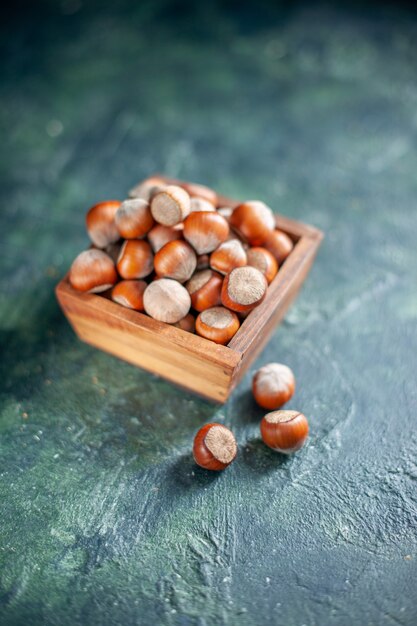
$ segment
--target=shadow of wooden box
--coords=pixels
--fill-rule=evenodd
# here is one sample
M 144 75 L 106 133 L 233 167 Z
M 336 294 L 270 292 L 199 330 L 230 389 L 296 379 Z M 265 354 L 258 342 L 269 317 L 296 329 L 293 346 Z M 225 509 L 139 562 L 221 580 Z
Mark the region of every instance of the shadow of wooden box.
M 99 294 L 90 294 L 78 292 L 71 287 L 67 276 L 56 286 L 56 293 L 60 306 L 79 338 L 87 343 L 166 379 L 213 401 L 224 403 L 251 363 L 264 347 L 277 324 L 281 321 L 285 313 L 297 294 L 311 267 L 323 236 L 321 231 L 313 227 L 276 214 L 276 226 L 288 234 L 295 244 L 292 251 L 280 268 L 278 273 L 270 285 L 265 300 L 247 316 L 236 334 L 226 346 L 216 344 L 206 339 L 153 319 L 142 313 L 127 309 Z M 235 206 L 241 202 L 219 195 L 219 206 Z M 164 179 L 171 183 L 181 183 L 172 179 Z

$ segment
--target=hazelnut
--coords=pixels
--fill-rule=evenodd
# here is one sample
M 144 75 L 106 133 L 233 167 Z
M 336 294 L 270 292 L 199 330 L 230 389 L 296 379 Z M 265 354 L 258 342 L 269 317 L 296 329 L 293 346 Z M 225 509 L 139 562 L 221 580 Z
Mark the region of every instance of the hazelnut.
M 113 286 L 117 281 L 118 277 L 113 260 L 102 250 L 94 249 L 90 249 L 79 254 L 73 262 L 69 274 L 69 282 L 74 289 L 84 292 L 97 293 L 103 292 Z
M 227 428 L 221 424 L 216 423 L 212 423 L 204 426 L 198 431 L 194 439 L 193 454 L 196 464 L 205 469 L 218 471 L 226 468 L 235 458 L 237 454 L 237 444 L 233 433 Z
M 298 450 L 303 446 L 308 435 L 309 428 L 307 419 L 303 414 L 297 411 L 279 410 L 266 414 L 263 418 L 260 424 L 261 435 L 265 444 L 274 450 L 285 454 L 289 454 Z
M 166 188 L 166 184 L 162 178 L 156 177 L 152 177 L 145 180 L 134 187 L 129 191 L 129 197 L 134 198 L 140 198 L 148 202 L 152 200 L 153 196 L 162 191 Z
M 178 240 L 182 238 L 182 231 L 174 227 L 165 226 L 161 224 L 157 224 L 147 233 L 147 238 L 154 252 L 155 253 L 159 251 L 165 244 L 171 241 Z
M 295 390 L 295 378 L 291 369 L 285 365 L 277 363 L 271 363 L 261 368 L 255 373 L 252 383 L 252 389 L 255 400 L 262 407 L 270 410 L 279 409 L 292 398 Z
M 182 283 L 189 279 L 195 271 L 197 262 L 197 258 L 195 253 L 191 246 L 186 242 L 182 240 L 171 241 L 164 245 L 156 254 L 154 258 L 154 267 L 158 277 L 172 278 Z
M 114 286 L 111 293 L 111 297 L 113 301 L 125 307 L 139 311 L 143 311 L 143 294 L 147 286 L 146 282 L 142 280 L 122 280 Z
M 115 216 L 115 223 L 121 237 L 128 239 L 134 239 L 144 237 L 152 227 L 154 223 L 148 202 L 139 198 L 135 198 L 126 200 L 121 204 Z
M 219 306 L 204 310 L 197 316 L 196 323 L 196 330 L 197 334 L 218 344 L 226 345 L 236 333 L 240 325 L 239 319 L 236 314 L 228 309 Z
M 161 278 L 149 284 L 144 293 L 144 308 L 147 314 L 158 321 L 173 324 L 177 323 L 188 314 L 191 304 L 190 295 L 183 285 L 173 279 Z
M 240 267 L 247 265 L 247 255 L 241 243 L 238 239 L 231 239 L 219 245 L 217 249 L 210 255 L 210 264 L 211 268 L 223 274 L 228 274 L 233 268 Z
M 248 265 L 256 268 L 263 273 L 269 285 L 275 277 L 278 271 L 278 265 L 273 255 L 266 249 L 262 247 L 253 247 L 248 250 L 247 255 L 247 259 Z
M 91 241 L 97 248 L 104 248 L 109 244 L 116 242 L 120 237 L 114 221 L 115 215 L 121 203 L 115 200 L 111 200 L 98 203 L 89 209 L 86 216 L 86 228 Z
M 277 261 L 279 265 L 281 265 L 293 249 L 294 245 L 293 242 L 288 235 L 279 229 L 274 229 L 268 236 L 264 243 L 264 247 L 272 254 Z
M 125 279 L 137 279 L 147 277 L 153 270 L 153 256 L 151 248 L 148 242 L 143 240 L 127 240 L 122 246 L 117 263 L 117 269 L 121 277 Z
M 209 268 L 195 273 L 190 279 L 185 286 L 191 297 L 191 303 L 194 309 L 200 312 L 204 310 L 215 306 L 221 303 L 221 293 L 223 278 L 217 273 Z
M 169 185 L 162 191 L 158 193 L 152 198 L 151 205 L 151 209 L 152 215 L 156 222 L 168 226 L 173 226 L 184 220 L 190 212 L 190 198 L 187 192 L 183 189 L 175 185 Z
M 275 228 L 275 220 L 273 212 L 264 202 L 253 200 L 244 203 L 236 207 L 229 219 L 230 226 L 234 229 L 246 240 L 253 246 L 258 246 L 263 244 L 271 231 Z
M 193 212 L 184 220 L 184 237 L 193 247 L 199 255 L 211 252 L 217 248 L 222 242 L 226 240 L 229 234 L 229 227 L 226 220 L 215 212 Z
M 267 281 L 263 274 L 257 269 L 253 267 L 247 266 L 234 269 L 225 278 L 223 283 L 221 296 L 223 305 L 228 308 L 234 311 L 241 312 L 249 311 L 260 304 L 266 296 L 267 290 Z
M 190 212 L 212 211 L 216 211 L 216 209 L 214 205 L 210 202 L 202 198 L 194 197 L 192 197 L 190 201 Z
M 218 213 L 227 220 L 229 220 L 233 212 L 233 208 L 231 207 L 221 207 L 217 209 L 217 211 Z
M 186 183 L 181 183 L 181 187 L 186 190 L 190 197 L 194 197 L 203 199 L 209 202 L 216 207 L 217 203 L 217 195 L 215 191 L 206 186 L 195 183 L 188 183 L 184 182 Z
M 190 313 L 173 325 L 174 326 L 188 332 L 194 333 L 195 331 L 195 320 L 194 316 Z

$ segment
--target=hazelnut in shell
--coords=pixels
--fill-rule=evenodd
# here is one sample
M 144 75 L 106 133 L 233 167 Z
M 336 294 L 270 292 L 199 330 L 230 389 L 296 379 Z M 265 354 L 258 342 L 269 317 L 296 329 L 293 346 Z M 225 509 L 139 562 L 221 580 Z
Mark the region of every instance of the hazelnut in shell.
M 221 424 L 217 423 L 211 423 L 202 427 L 197 433 L 194 440 L 193 449 L 193 454 L 195 462 L 201 467 L 205 469 L 217 471 L 225 469 L 235 458 L 237 454 L 237 444 L 233 433 L 227 428 Z
M 117 282 L 118 278 L 114 262 L 106 253 L 101 250 L 95 249 L 90 249 L 79 254 L 73 262 L 69 274 L 69 281 L 72 287 L 79 291 L 93 293 L 99 293 L 105 291 L 111 287 Z
M 298 411 L 280 410 L 266 414 L 263 418 L 260 424 L 261 435 L 263 440 L 266 445 L 274 450 L 284 454 L 290 454 L 297 451 L 302 448 L 308 435 L 309 429 L 308 422 L 305 416 Z
M 120 237 L 119 233 L 115 224 L 115 215 L 121 203 L 115 200 L 111 200 L 98 203 L 89 209 L 86 216 L 86 224 L 87 232 L 93 244 L 99 248 L 104 248 L 108 245 L 117 241 Z
M 235 268 L 245 266 L 248 259 L 247 254 L 242 244 L 238 239 L 234 238 L 224 242 L 217 247 L 212 253 L 210 257 L 210 264 L 211 268 L 223 274 L 228 274 Z
M 275 219 L 272 210 L 263 202 L 256 200 L 251 200 L 237 206 L 234 210 L 229 219 L 230 226 L 235 230 L 252 246 L 260 246 L 265 242 L 269 234 L 275 227 Z
M 206 211 L 202 212 L 193 212 L 184 220 L 184 237 L 193 247 L 196 251 L 198 255 L 209 253 L 216 249 L 219 245 L 227 239 L 229 234 L 229 226 L 226 220 L 216 212 L 211 212 Z
M 236 333 L 240 325 L 239 317 L 232 311 L 220 306 L 204 310 L 198 316 L 196 320 L 196 330 L 197 334 L 218 344 L 226 345 Z
M 161 278 L 150 283 L 145 290 L 144 295 L 144 309 L 149 316 L 159 321 L 171 324 L 175 324 L 181 320 L 188 314 L 191 304 L 190 295 L 183 285 L 173 279 Z
M 152 198 L 151 205 L 151 212 L 155 221 L 166 226 L 173 226 L 183 221 L 190 214 L 190 197 L 184 189 L 175 185 L 168 185 L 164 190 L 158 193 Z
M 292 371 L 288 366 L 278 363 L 271 363 L 262 367 L 255 373 L 252 383 L 252 389 L 255 400 L 259 406 L 266 409 L 273 410 L 281 408 L 287 402 L 291 399 L 294 394 L 296 384 L 294 375 Z
M 194 309 L 200 312 L 212 307 L 219 305 L 221 302 L 221 292 L 223 281 L 223 277 L 216 272 L 210 269 L 206 269 L 195 273 L 185 285 L 191 297 L 191 302 Z
M 115 223 L 121 237 L 125 239 L 134 239 L 143 237 L 147 234 L 154 224 L 154 222 L 148 202 L 139 198 L 124 200 L 120 206 L 115 216 Z
M 252 247 L 247 252 L 247 259 L 248 265 L 256 268 L 263 273 L 269 285 L 275 277 L 278 271 L 278 265 L 276 260 L 272 254 L 266 249 L 262 247 Z
M 117 269 L 121 277 L 125 279 L 139 279 L 148 276 L 153 270 L 153 254 L 150 246 L 148 242 L 144 240 L 134 240 L 127 240 L 122 246 L 117 263 Z
M 190 279 L 196 268 L 197 262 L 197 258 L 195 253 L 191 246 L 186 242 L 182 240 L 175 240 L 167 243 L 157 252 L 154 258 L 154 267 L 158 277 L 172 278 L 182 283 Z
M 221 296 L 223 306 L 237 312 L 244 312 L 249 311 L 259 305 L 265 298 L 267 291 L 267 282 L 265 276 L 256 268 L 249 266 L 236 268 L 229 273 L 225 278 L 223 283 Z
M 122 280 L 114 286 L 111 293 L 111 297 L 113 301 L 127 308 L 139 311 L 143 311 L 143 294 L 148 284 L 143 280 Z

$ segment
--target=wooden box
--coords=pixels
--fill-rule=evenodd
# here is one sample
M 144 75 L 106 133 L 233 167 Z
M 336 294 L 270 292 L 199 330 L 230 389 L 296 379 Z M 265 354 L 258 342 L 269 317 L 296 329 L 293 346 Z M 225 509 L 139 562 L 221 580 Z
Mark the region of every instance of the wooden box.
M 221 403 L 225 402 L 251 363 L 264 347 L 275 327 L 279 323 L 298 292 L 309 271 L 323 236 L 318 229 L 276 214 L 276 226 L 287 233 L 295 243 L 293 250 L 280 268 L 278 274 L 270 285 L 265 300 L 249 314 L 234 337 L 227 346 L 218 345 L 206 339 L 153 319 L 144 314 L 125 308 L 103 296 L 78 292 L 71 287 L 66 276 L 56 287 L 56 294 L 61 307 L 79 338 L 89 344 L 160 376 L 204 397 Z M 221 206 L 236 206 L 239 202 L 219 195 Z

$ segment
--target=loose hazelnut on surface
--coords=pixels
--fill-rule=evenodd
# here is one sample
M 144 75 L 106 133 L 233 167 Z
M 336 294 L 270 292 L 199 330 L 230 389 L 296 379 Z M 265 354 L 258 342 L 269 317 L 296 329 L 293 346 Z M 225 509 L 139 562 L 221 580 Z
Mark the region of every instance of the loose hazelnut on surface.
M 99 248 L 104 248 L 109 244 L 117 241 L 120 236 L 114 221 L 115 215 L 121 203 L 115 200 L 99 202 L 88 210 L 86 217 L 86 226 L 88 234 L 93 244 Z
M 172 278 L 182 283 L 188 280 L 195 271 L 197 263 L 197 258 L 195 253 L 191 246 L 186 242 L 181 239 L 176 241 L 171 241 L 164 245 L 156 254 L 154 258 L 154 267 L 158 277 Z
M 264 416 L 260 424 L 261 435 L 265 444 L 274 450 L 285 454 L 289 454 L 298 450 L 303 446 L 308 435 L 309 428 L 307 419 L 303 414 L 297 411 L 281 410 L 269 413 Z
M 154 222 L 148 202 L 139 198 L 124 200 L 120 206 L 115 216 L 115 223 L 121 237 L 128 239 L 132 239 L 144 237 L 153 226 Z
M 272 254 L 277 261 L 280 266 L 288 256 L 293 249 L 294 244 L 288 235 L 279 229 L 274 229 L 268 236 L 264 243 L 264 247 Z
M 235 268 L 245 266 L 247 263 L 247 254 L 241 242 L 237 239 L 231 239 L 219 245 L 217 249 L 210 255 L 210 264 L 211 268 L 223 274 L 227 274 Z
M 226 240 L 229 234 L 229 226 L 226 220 L 216 212 L 193 212 L 184 220 L 184 237 L 194 248 L 199 255 L 211 252 L 217 248 L 220 244 Z
M 69 274 L 69 282 L 74 289 L 84 292 L 97 293 L 103 292 L 111 287 L 117 282 L 118 278 L 114 262 L 106 253 L 101 250 L 95 249 L 90 249 L 79 254 L 73 262 Z
M 197 433 L 194 440 L 193 451 L 194 461 L 201 467 L 205 469 L 217 471 L 225 469 L 235 458 L 237 454 L 237 444 L 233 433 L 227 428 L 221 424 L 215 423 L 211 423 L 202 427 Z
M 253 246 L 258 246 L 263 244 L 267 238 L 269 233 L 275 228 L 275 220 L 273 212 L 264 202 L 253 200 L 244 203 L 236 207 L 229 219 L 230 226 L 234 229 L 246 240 Z
M 143 294 L 148 284 L 143 280 L 122 280 L 114 286 L 111 293 L 111 297 L 113 301 L 125 307 L 139 311 L 143 311 Z
M 219 306 L 204 310 L 198 316 L 196 320 L 196 330 L 197 334 L 218 344 L 226 345 L 236 333 L 240 325 L 240 321 L 235 313 L 223 307 Z
M 252 389 L 255 400 L 259 406 L 270 410 L 279 409 L 292 398 L 295 390 L 295 378 L 291 369 L 284 364 L 274 363 L 270 363 L 259 369 L 254 375 L 252 383 Z
M 173 325 L 174 326 L 188 332 L 194 333 L 195 331 L 195 320 L 194 316 L 190 313 Z
M 117 269 L 121 277 L 125 279 L 137 279 L 147 277 L 153 270 L 153 254 L 150 246 L 148 242 L 143 240 L 127 240 L 122 246 L 117 263 Z
M 249 311 L 259 305 L 265 297 L 267 292 L 267 282 L 265 276 L 257 269 L 253 267 L 247 266 L 234 269 L 231 273 L 226 276 L 223 283 L 221 296 L 223 305 L 228 308 L 234 311 L 241 312 Z
M 161 278 L 149 284 L 144 293 L 144 308 L 147 314 L 153 318 L 159 321 L 171 324 L 175 324 L 185 317 L 188 313 L 191 305 L 190 295 L 183 285 L 173 279 Z
M 221 303 L 221 292 L 223 280 L 223 277 L 211 269 L 207 269 L 195 273 L 186 284 L 185 286 L 191 297 L 191 302 L 194 309 L 200 312 L 217 305 Z
M 190 212 L 212 211 L 216 211 L 216 209 L 214 205 L 210 202 L 202 198 L 195 197 L 191 197 L 190 204 Z
M 231 207 L 219 207 L 216 211 L 226 219 L 229 220 L 229 219 L 233 212 L 233 208 Z
M 140 198 L 149 202 L 150 202 L 153 196 L 166 188 L 167 184 L 161 178 L 157 177 L 152 177 L 145 180 L 134 187 L 129 191 L 129 197 L 134 198 Z
M 200 198 L 206 200 L 216 207 L 217 204 L 217 195 L 215 191 L 210 188 L 206 186 L 195 183 L 181 183 L 181 187 L 186 190 L 191 197 L 195 197 Z
M 278 271 L 278 264 L 274 257 L 269 251 L 262 247 L 252 247 L 247 252 L 247 259 L 248 265 L 256 268 L 264 274 L 267 280 L 269 285 L 275 277 Z
M 152 198 L 151 205 L 151 213 L 156 222 L 168 226 L 173 226 L 184 220 L 190 214 L 190 197 L 186 191 L 180 187 L 175 185 L 169 185 L 162 191 L 158 193 Z
M 171 227 L 160 224 L 156 224 L 147 234 L 147 238 L 154 252 L 155 253 L 159 251 L 165 244 L 171 241 L 178 240 L 182 238 L 182 231 L 176 228 Z

